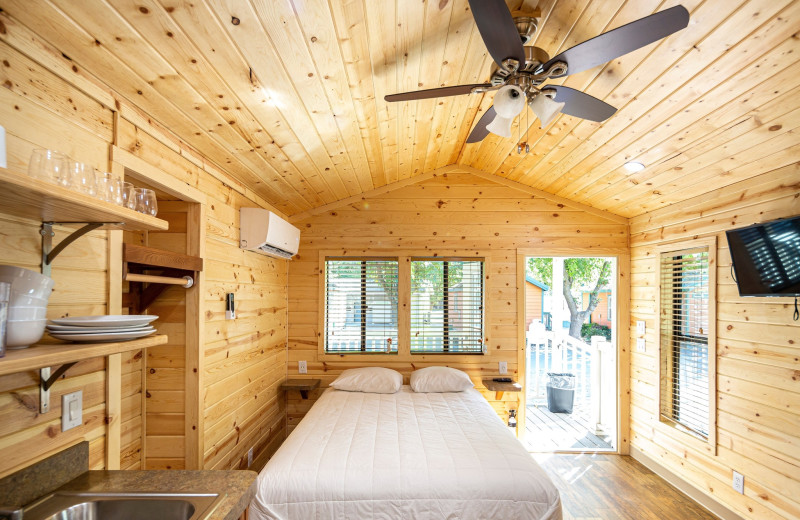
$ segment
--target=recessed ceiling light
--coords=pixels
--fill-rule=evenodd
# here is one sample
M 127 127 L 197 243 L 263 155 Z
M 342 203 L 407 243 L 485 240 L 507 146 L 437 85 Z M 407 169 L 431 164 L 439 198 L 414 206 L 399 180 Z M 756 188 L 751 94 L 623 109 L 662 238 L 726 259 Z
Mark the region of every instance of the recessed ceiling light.
M 631 162 L 626 162 L 624 165 L 627 170 L 631 173 L 634 173 L 639 172 L 645 169 L 645 165 L 639 162 L 633 161 L 629 161 Z

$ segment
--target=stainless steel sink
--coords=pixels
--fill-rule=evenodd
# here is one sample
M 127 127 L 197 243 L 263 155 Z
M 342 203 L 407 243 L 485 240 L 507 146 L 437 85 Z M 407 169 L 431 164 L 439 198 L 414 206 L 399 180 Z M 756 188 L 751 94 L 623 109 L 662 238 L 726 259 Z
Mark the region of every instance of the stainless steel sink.
M 216 494 L 126 493 L 91 494 L 87 493 L 58 493 L 46 497 L 25 508 L 23 515 L 23 520 L 201 520 L 212 513 L 221 497 Z

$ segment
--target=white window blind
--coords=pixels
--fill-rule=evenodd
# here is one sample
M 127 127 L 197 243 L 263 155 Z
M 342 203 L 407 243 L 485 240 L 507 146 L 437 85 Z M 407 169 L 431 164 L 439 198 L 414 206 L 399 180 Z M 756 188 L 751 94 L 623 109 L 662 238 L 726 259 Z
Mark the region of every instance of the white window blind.
M 398 261 L 394 259 L 325 259 L 325 351 L 329 353 L 396 353 L 398 340 Z
M 483 353 L 484 343 L 484 305 L 483 260 L 456 260 L 412 259 L 411 266 L 411 314 L 410 349 L 412 353 Z
M 660 255 L 660 363 L 661 377 L 660 414 L 668 420 L 676 422 L 703 438 L 708 438 L 709 432 L 709 273 L 709 258 L 708 247 L 665 253 Z

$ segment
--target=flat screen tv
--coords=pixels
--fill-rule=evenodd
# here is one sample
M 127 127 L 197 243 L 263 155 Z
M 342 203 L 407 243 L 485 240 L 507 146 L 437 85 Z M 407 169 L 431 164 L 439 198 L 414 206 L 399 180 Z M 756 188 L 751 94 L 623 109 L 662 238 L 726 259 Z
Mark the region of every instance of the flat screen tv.
M 730 230 L 726 232 L 736 280 L 740 296 L 783 296 L 796 297 L 800 295 L 800 216 L 782 219 L 738 229 Z

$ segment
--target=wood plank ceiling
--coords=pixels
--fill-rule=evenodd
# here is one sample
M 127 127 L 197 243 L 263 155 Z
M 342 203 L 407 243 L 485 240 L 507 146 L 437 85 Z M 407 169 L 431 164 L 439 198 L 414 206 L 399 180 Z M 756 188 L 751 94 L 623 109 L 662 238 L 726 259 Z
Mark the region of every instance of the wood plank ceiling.
M 800 119 L 800 41 L 800 2 L 789 0 L 680 0 L 692 16 L 688 29 L 607 64 L 557 81 L 614 104 L 620 110 L 602 125 L 563 115 L 542 131 L 531 113 L 522 129 L 515 124 L 511 140 L 491 136 L 478 144 L 464 144 L 473 124 L 490 105 L 493 93 L 390 104 L 383 101 L 384 94 L 487 80 L 491 62 L 464 0 L 0 0 L 2 22 L 34 33 L 178 135 L 287 214 L 295 214 L 451 164 L 466 165 L 585 204 L 630 217 L 796 162 L 800 145 L 795 129 Z M 533 43 L 552 55 L 594 36 L 678 3 L 671 0 L 508 0 L 509 9 L 540 9 L 540 26 Z M 647 169 L 631 176 L 622 166 L 628 160 L 641 161 Z M 515 153 L 519 134 L 532 145 L 529 155 Z

